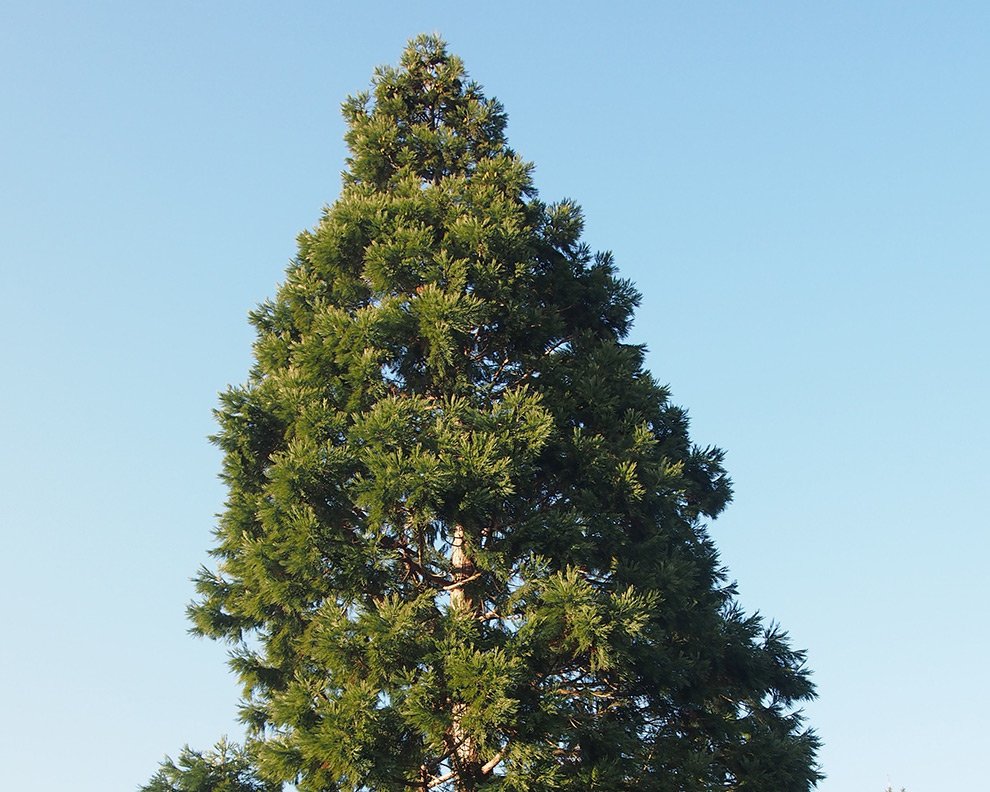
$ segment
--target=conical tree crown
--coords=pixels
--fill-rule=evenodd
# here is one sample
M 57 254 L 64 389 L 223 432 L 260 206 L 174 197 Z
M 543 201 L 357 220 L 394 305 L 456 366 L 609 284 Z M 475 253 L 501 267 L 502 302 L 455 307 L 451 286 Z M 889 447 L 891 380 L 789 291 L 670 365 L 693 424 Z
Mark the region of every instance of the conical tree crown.
M 340 197 L 299 241 L 299 251 L 276 298 L 254 311 L 256 363 L 246 384 L 224 393 L 218 415 L 229 498 L 216 532 L 218 569 L 199 576 L 200 601 L 190 609 L 197 632 L 231 641 L 262 778 L 295 782 L 300 790 L 616 790 L 807 789 L 815 782 L 815 739 L 789 707 L 813 694 L 802 660 L 780 633 L 738 609 L 702 520 L 719 514 L 731 495 L 720 451 L 691 445 L 685 414 L 643 368 L 643 349 L 623 343 L 638 297 L 631 285 L 617 277 L 610 254 L 593 254 L 581 241 L 581 213 L 570 201 L 548 206 L 537 199 L 529 167 L 506 146 L 504 111 L 465 76 L 461 63 L 433 36 L 412 41 L 399 67 L 378 70 L 371 93 L 345 102 L 350 157 Z
M 425 182 L 434 183 L 445 177 L 470 175 L 480 161 L 510 155 L 504 134 L 507 117 L 498 101 L 486 99 L 478 85 L 467 80 L 461 60 L 448 54 L 444 43 L 435 37 L 421 36 L 413 41 L 404 53 L 400 68 L 382 67 L 376 73 L 373 107 L 369 108 L 370 94 L 360 94 L 344 103 L 344 116 L 350 126 L 346 138 L 353 155 L 348 159 L 349 172 L 344 178 L 350 182 L 364 182 L 386 190 L 398 175 L 414 175 Z

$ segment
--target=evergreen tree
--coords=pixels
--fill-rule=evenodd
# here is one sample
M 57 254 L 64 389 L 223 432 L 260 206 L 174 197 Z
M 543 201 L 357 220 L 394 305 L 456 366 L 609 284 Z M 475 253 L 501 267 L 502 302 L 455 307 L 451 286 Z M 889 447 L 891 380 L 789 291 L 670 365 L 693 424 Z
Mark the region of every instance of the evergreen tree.
M 222 739 L 211 752 L 204 754 L 184 747 L 177 764 L 167 757 L 148 785 L 141 787 L 141 792 L 279 792 L 280 784 L 263 781 L 256 778 L 249 756 L 238 746 Z
M 195 632 L 232 643 L 232 665 L 244 687 L 243 713 L 261 778 L 295 783 L 299 790 L 580 790 L 682 792 L 717 789 L 803 791 L 816 785 L 816 738 L 793 708 L 814 695 L 802 653 L 790 648 L 783 632 L 740 610 L 705 527 L 731 498 L 721 450 L 691 445 L 686 414 L 643 367 L 643 347 L 623 343 L 639 296 L 617 273 L 610 253 L 594 253 L 581 241 L 582 215 L 573 202 L 542 203 L 533 186 L 530 166 L 507 146 L 503 108 L 472 81 L 438 38 L 422 36 L 409 43 L 399 67 L 378 69 L 371 90 L 343 104 L 350 155 L 340 197 L 300 243 L 278 295 L 253 313 L 256 361 L 246 384 L 223 393 L 217 414 L 228 499 L 216 531 L 218 568 L 198 576 L 199 601 L 189 608 Z

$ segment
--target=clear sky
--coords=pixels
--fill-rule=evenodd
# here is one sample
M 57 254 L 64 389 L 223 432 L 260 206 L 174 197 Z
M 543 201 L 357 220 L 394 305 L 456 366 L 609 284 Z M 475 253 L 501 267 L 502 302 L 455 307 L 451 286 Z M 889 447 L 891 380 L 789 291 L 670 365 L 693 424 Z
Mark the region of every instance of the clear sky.
M 724 446 L 738 495 L 712 529 L 747 607 L 779 620 L 808 655 L 821 696 L 806 712 L 823 739 L 824 792 L 880 792 L 889 783 L 916 792 L 986 788 L 988 617 L 987 613 L 990 284 L 990 10 L 986 2 L 591 3 L 569 2 L 436 3 L 32 2 L 0 6 L 0 282 L 3 386 L 0 390 L 0 686 L 0 773 L 4 789 L 130 790 L 148 779 L 163 754 L 241 734 L 223 647 L 186 637 L 183 610 L 223 500 L 218 453 L 207 441 L 218 390 L 245 378 L 251 359 L 246 311 L 274 292 L 300 232 L 337 196 L 344 155 L 339 102 L 367 86 L 374 65 L 396 61 L 408 37 L 440 31 L 476 79 L 506 104 L 512 147 L 536 164 L 536 183 L 548 201 L 570 196 L 585 207 L 588 243 L 609 250 L 645 294 L 632 338 L 649 346 L 649 366 L 691 412 L 695 440 Z

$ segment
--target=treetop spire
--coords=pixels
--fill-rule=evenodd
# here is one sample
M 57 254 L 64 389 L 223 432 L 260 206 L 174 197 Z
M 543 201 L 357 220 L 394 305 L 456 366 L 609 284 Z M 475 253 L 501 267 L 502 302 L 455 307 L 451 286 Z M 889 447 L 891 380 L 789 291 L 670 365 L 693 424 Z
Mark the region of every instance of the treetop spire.
M 376 70 L 371 93 L 361 93 L 348 99 L 342 107 L 349 128 L 345 136 L 350 150 L 348 179 L 382 188 L 389 186 L 400 173 L 411 174 L 427 182 L 435 182 L 444 177 L 470 173 L 482 159 L 511 155 L 504 135 L 506 116 L 499 101 L 486 98 L 480 86 L 467 78 L 462 61 L 448 52 L 445 42 L 439 36 L 423 34 L 413 39 L 405 49 L 398 68 L 383 66 Z

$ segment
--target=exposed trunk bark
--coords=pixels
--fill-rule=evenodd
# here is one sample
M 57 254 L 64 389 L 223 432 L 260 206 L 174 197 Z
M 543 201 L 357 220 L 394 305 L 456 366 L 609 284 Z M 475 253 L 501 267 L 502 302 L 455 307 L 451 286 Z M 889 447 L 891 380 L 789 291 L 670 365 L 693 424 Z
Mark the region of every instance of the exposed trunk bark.
M 480 610 L 480 604 L 468 589 L 470 581 L 475 578 L 476 570 L 473 562 L 468 554 L 465 541 L 464 528 L 460 525 L 455 525 L 452 539 L 451 562 L 451 569 L 452 583 L 449 587 L 451 607 L 455 609 L 465 609 L 477 614 Z
M 471 792 L 477 788 L 478 783 L 483 775 L 482 764 L 476 740 L 465 733 L 461 725 L 461 719 L 466 705 L 460 702 L 453 702 L 452 707 L 452 723 L 450 737 L 453 767 L 456 772 L 455 785 L 458 792 Z M 450 603 L 453 610 L 466 611 L 476 616 L 480 614 L 481 601 L 475 597 L 469 588 L 476 574 L 475 566 L 467 551 L 463 526 L 456 524 L 452 538 L 451 561 L 452 583 L 450 587 Z

